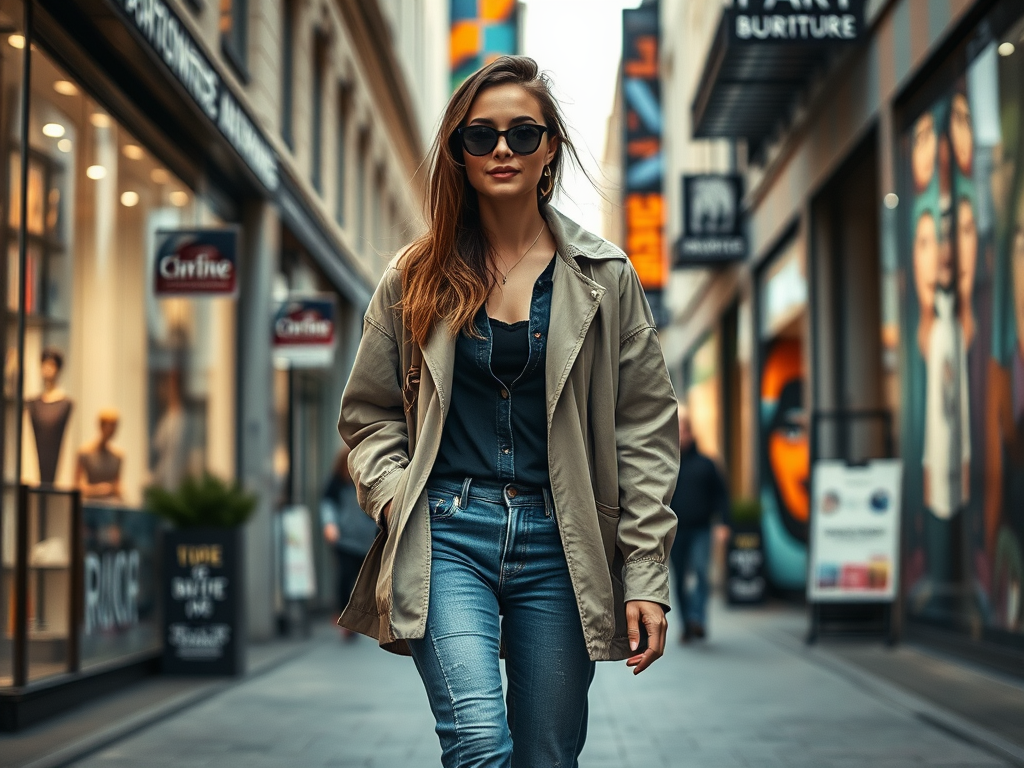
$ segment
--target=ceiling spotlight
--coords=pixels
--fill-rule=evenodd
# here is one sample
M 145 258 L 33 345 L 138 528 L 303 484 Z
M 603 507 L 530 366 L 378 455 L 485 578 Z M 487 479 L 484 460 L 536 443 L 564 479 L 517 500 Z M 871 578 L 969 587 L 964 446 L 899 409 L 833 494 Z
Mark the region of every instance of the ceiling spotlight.
M 1008 41 L 999 45 L 997 50 L 1000 55 L 1006 57 L 1011 55 L 1015 52 L 1015 47 L 1013 43 Z
M 189 203 L 189 194 L 180 190 L 175 190 L 170 193 L 169 198 L 172 204 L 177 207 L 183 207 Z
M 66 96 L 76 96 L 79 92 L 78 87 L 73 83 L 67 80 L 59 80 L 54 82 L 53 87 L 57 93 Z
M 139 194 L 135 191 L 129 190 L 124 192 L 123 192 L 120 198 L 121 203 L 126 207 L 133 207 L 139 203 Z
M 16 49 L 24 49 L 25 45 L 25 37 L 20 34 L 13 34 L 8 37 L 8 42 L 10 46 Z
M 59 138 L 65 135 L 65 129 L 63 125 L 56 123 L 47 123 L 42 128 L 42 133 L 46 136 L 52 138 Z
M 93 180 L 98 180 L 102 179 L 106 176 L 107 172 L 106 168 L 100 165 L 92 165 L 87 168 L 86 173 L 87 177 Z
M 127 144 L 122 147 L 122 152 L 125 157 L 132 160 L 141 160 L 144 156 L 144 151 L 140 146 L 132 144 Z
M 65 138 L 58 141 L 57 146 L 60 151 L 64 153 L 70 153 L 73 147 L 72 140 Z
M 110 126 L 112 121 L 109 115 L 97 112 L 90 115 L 90 123 L 97 128 L 106 128 Z
M 883 201 L 886 208 L 890 210 L 894 210 L 898 206 L 899 202 L 898 196 L 894 193 L 890 192 L 884 196 Z
M 165 184 L 170 182 L 171 177 L 168 171 L 162 168 L 155 168 L 150 172 L 150 177 L 153 182 L 157 184 Z

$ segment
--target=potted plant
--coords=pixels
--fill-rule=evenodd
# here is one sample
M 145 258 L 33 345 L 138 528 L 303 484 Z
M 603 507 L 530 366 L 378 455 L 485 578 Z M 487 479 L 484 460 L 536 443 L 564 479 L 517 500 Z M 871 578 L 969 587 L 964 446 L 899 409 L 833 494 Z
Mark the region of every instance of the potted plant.
M 161 550 L 163 583 L 163 672 L 174 674 L 238 675 L 244 671 L 244 650 L 242 616 L 243 593 L 241 528 L 255 511 L 257 499 L 235 483 L 229 483 L 207 472 L 201 477 L 186 477 L 178 488 L 172 490 L 154 486 L 145 491 L 146 508 L 171 523 L 173 528 L 164 532 Z
M 766 590 L 766 581 L 764 575 L 764 553 L 762 544 L 760 503 L 754 498 L 737 498 L 732 502 L 730 532 L 726 552 L 726 590 L 727 602 L 731 605 L 762 603 Z

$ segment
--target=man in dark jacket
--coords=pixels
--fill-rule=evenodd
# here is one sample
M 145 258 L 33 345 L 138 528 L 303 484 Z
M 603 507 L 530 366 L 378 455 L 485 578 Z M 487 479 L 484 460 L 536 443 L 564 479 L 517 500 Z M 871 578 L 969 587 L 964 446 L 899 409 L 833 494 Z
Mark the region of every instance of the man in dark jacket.
M 670 505 L 678 518 L 678 529 L 671 556 L 674 581 L 684 621 L 684 627 L 681 642 L 704 638 L 706 634 L 706 604 L 709 590 L 708 573 L 710 554 L 712 520 L 717 512 L 722 522 L 728 522 L 728 496 L 724 481 L 715 463 L 699 451 L 692 434 L 690 418 L 685 407 L 681 405 L 679 412 L 680 463 L 677 486 Z M 696 577 L 696 587 L 690 595 L 686 588 L 688 570 L 693 570 Z

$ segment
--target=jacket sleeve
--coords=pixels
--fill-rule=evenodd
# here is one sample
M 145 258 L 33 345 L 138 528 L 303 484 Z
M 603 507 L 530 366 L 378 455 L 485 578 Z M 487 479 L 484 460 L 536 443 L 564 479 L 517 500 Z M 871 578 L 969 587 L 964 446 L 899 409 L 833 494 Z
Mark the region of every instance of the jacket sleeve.
M 338 428 L 343 439 L 350 446 L 349 467 L 356 488 L 359 505 L 382 528 L 386 522 L 382 517 L 382 509 L 394 496 L 402 472 L 409 463 L 407 430 L 404 407 L 399 343 L 395 327 L 396 292 L 389 287 L 397 277 L 395 270 L 388 270 L 377 289 L 364 318 L 363 334 L 342 399 Z
M 667 562 L 678 521 L 669 506 L 677 479 L 679 463 L 677 402 L 669 377 L 655 324 L 638 278 L 631 265 L 625 265 L 620 282 L 620 323 L 619 378 L 616 408 L 616 437 L 621 511 L 617 544 L 624 558 L 623 579 L 625 600 L 648 600 L 669 607 L 669 579 Z

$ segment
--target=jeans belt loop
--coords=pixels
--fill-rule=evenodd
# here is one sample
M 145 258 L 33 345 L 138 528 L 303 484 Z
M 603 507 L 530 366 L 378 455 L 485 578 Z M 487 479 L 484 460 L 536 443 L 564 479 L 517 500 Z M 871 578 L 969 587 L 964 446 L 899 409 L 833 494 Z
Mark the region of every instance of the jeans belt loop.
M 472 481 L 472 477 L 467 476 L 464 480 L 460 494 L 457 500 L 458 506 L 464 510 L 468 505 L 468 497 Z
M 544 501 L 546 517 L 552 517 L 554 510 L 554 504 L 550 489 L 543 486 L 542 490 Z

